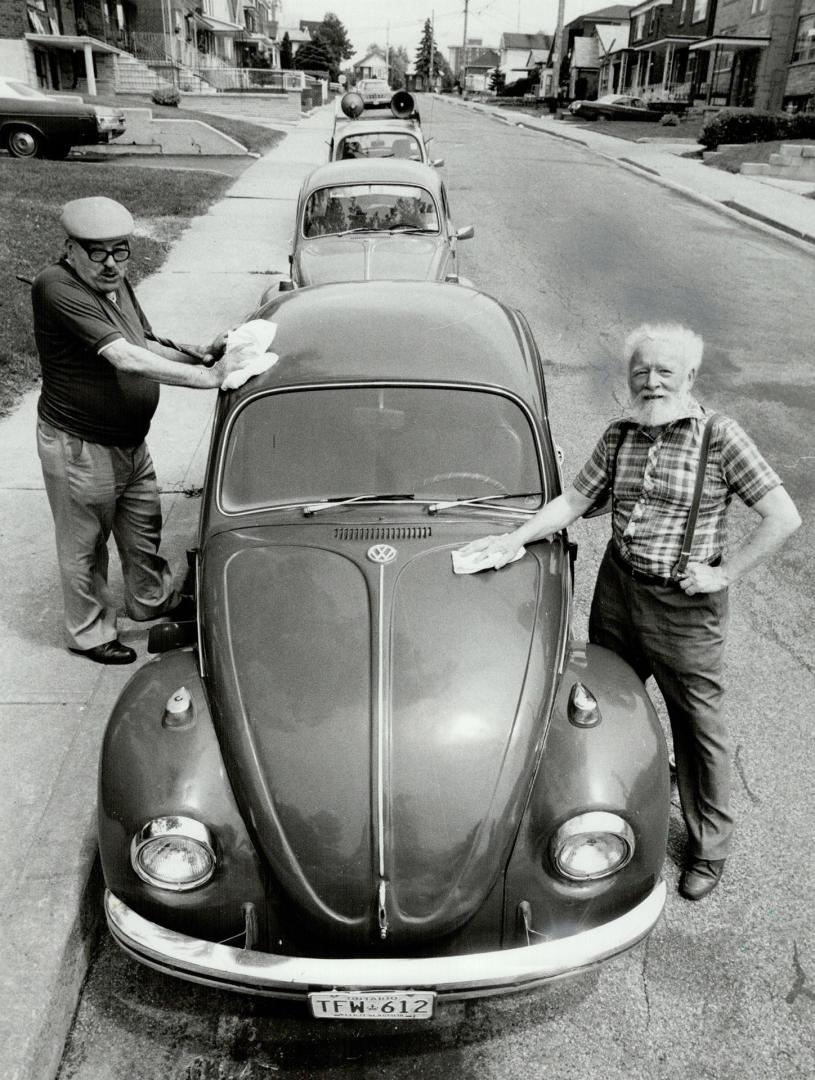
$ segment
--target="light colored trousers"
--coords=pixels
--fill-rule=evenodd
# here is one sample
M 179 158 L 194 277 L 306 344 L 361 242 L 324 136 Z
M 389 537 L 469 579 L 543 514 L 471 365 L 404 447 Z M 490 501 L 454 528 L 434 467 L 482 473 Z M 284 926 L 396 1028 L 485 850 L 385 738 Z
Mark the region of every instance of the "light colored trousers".
M 168 565 L 158 553 L 161 535 L 162 515 L 154 468 L 145 443 L 135 448 L 110 447 L 85 441 L 38 419 L 37 431 L 38 451 L 54 523 L 65 610 L 65 626 L 68 648 L 85 651 L 117 638 L 116 608 L 108 587 L 108 541 L 112 531 L 123 568 L 126 613 L 137 622 L 155 619 L 177 602 Z

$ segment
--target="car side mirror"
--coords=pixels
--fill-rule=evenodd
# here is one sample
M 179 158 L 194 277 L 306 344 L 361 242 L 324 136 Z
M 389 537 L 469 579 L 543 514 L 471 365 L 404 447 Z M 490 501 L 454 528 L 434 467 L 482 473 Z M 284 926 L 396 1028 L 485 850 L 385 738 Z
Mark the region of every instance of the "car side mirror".
M 470 225 L 457 230 L 456 235 L 457 240 L 461 240 L 473 238 L 474 234 L 474 226 Z
M 431 161 L 432 166 L 436 168 L 442 168 L 445 164 L 445 159 L 441 158 L 439 159 L 435 159 Z
M 288 291 L 293 291 L 295 288 L 295 284 L 291 278 L 283 278 L 279 283 L 278 292 Z

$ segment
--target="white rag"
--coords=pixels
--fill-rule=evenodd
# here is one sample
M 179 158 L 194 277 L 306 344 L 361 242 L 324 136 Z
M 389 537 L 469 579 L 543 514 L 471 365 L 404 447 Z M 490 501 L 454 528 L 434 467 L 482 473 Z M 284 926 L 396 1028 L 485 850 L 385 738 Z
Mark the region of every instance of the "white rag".
M 272 367 L 279 359 L 278 355 L 267 351 L 273 340 L 277 330 L 277 324 L 256 318 L 245 323 L 228 332 L 224 359 L 239 360 L 243 365 L 226 376 L 221 385 L 222 390 L 236 389 L 244 384 L 249 378 L 260 374 Z
M 497 555 L 486 552 L 480 552 L 464 555 L 461 550 L 454 550 L 451 554 L 454 574 L 471 574 L 488 569 L 494 569 Z M 525 555 L 525 548 L 522 546 L 510 562 L 516 561 Z

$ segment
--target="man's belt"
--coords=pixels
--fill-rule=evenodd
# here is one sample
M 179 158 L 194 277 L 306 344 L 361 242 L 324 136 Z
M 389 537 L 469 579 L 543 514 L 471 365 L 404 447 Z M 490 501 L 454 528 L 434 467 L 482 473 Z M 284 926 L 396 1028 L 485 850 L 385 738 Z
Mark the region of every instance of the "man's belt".
M 625 558 L 612 541 L 610 545 L 611 555 L 613 560 L 626 576 L 642 584 L 675 588 L 682 588 L 675 578 L 649 574 L 634 568 Z M 722 556 L 717 556 L 706 564 L 714 567 L 720 565 Z

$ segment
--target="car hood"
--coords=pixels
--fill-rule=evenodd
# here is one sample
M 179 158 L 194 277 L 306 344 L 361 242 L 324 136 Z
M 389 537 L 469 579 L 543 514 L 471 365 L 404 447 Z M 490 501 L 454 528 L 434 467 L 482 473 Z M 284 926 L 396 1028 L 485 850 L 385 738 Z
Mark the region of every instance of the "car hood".
M 401 233 L 373 234 L 340 237 L 326 237 L 303 242 L 296 255 L 294 273 L 300 285 L 322 284 L 340 281 L 372 280 L 436 280 L 444 267 L 446 243 L 440 235 L 405 234 Z
M 388 565 L 372 562 L 370 538 L 378 529 L 341 530 L 313 522 L 306 526 L 249 529 L 214 536 L 205 549 L 202 568 L 205 657 L 213 711 L 230 777 L 244 815 L 282 893 L 307 922 L 309 933 L 342 944 L 427 942 L 455 931 L 478 911 L 508 859 L 534 772 L 553 695 L 564 624 L 564 569 L 559 547 L 546 546 L 547 560 L 531 555 L 499 573 L 457 577 L 451 570 L 451 549 L 476 535 L 394 541 L 395 558 Z

